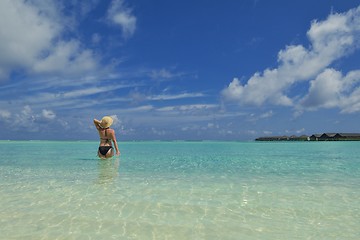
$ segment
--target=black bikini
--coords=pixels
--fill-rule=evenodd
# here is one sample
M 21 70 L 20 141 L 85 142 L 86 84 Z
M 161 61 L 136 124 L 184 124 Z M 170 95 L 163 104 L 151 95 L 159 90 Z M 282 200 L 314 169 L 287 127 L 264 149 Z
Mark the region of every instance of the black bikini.
M 99 149 L 98 149 L 101 155 L 106 156 L 107 152 L 111 149 L 112 149 L 112 146 L 99 146 Z
M 98 150 L 101 155 L 106 156 L 106 154 L 107 154 L 109 150 L 113 148 L 112 146 L 99 146 L 99 149 Z M 111 139 L 105 138 L 100 138 L 101 140 L 105 140 L 107 144 L 111 144 Z M 108 128 L 103 129 L 105 130 L 105 136 L 107 135 L 107 131 L 106 131 Z

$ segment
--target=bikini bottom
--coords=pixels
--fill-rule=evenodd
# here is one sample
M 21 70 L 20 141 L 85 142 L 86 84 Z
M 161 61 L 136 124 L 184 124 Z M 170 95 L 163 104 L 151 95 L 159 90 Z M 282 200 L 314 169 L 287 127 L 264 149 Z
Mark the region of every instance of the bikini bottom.
M 107 152 L 111 149 L 112 149 L 112 146 L 99 146 L 99 149 L 98 149 L 101 155 L 106 156 Z

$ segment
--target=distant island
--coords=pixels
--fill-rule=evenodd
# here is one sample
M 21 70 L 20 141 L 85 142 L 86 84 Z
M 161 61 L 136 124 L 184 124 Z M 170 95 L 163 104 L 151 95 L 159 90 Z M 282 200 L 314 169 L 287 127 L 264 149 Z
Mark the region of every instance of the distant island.
M 321 134 L 314 134 L 310 136 L 305 135 L 297 136 L 294 135 L 290 136 L 269 136 L 256 138 L 255 141 L 360 141 L 360 133 L 325 133 Z

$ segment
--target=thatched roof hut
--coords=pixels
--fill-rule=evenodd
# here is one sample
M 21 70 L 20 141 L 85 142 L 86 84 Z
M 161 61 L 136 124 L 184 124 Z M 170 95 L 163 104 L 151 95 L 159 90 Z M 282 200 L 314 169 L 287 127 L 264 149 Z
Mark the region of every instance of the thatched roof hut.
M 311 141 L 343 141 L 345 140 L 349 141 L 360 140 L 360 133 L 324 133 L 322 134 L 313 134 L 310 138 Z

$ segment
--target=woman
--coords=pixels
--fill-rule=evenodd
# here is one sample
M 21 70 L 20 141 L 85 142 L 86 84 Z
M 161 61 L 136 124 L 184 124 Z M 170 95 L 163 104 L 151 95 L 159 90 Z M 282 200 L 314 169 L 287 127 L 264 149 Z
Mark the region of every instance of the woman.
M 113 123 L 113 119 L 108 116 L 104 116 L 101 121 L 94 119 L 94 124 L 98 131 L 100 138 L 100 142 L 98 150 L 98 156 L 102 159 L 109 158 L 113 156 L 114 154 L 112 143 L 113 141 L 115 148 L 117 157 L 118 156 L 120 155 L 120 151 L 119 151 L 114 130 L 109 128 L 112 124 Z

